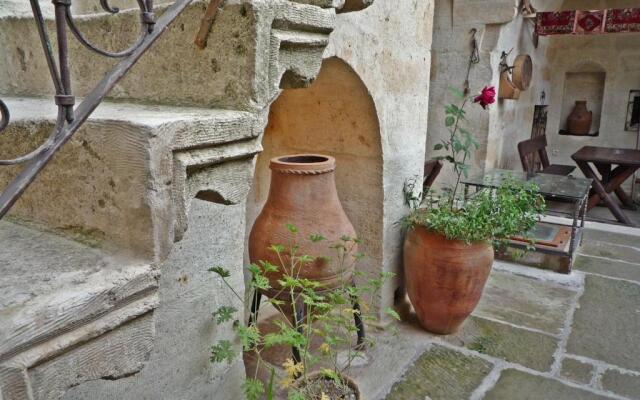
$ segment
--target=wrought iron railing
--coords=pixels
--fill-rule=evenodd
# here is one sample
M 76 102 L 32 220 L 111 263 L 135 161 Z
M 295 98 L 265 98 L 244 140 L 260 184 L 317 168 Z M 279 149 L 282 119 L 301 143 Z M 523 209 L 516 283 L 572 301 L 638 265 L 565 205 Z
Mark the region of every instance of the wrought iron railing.
M 55 11 L 55 31 L 57 42 L 58 62 L 56 62 L 50 39 L 38 0 L 30 0 L 31 6 L 49 70 L 55 89 L 55 102 L 58 108 L 56 123 L 47 139 L 36 149 L 28 153 L 12 159 L 0 159 L 0 166 L 5 165 L 26 164 L 0 195 L 0 219 L 6 214 L 55 154 L 73 135 L 82 125 L 115 85 L 131 68 L 185 8 L 192 0 L 177 0 L 165 10 L 157 21 L 154 14 L 153 0 L 137 0 L 140 11 L 140 33 L 136 41 L 127 50 L 116 52 L 109 52 L 94 45 L 84 36 L 75 22 L 71 10 L 72 0 L 53 0 Z M 68 30 L 72 33 L 81 44 L 94 52 L 106 57 L 121 59 L 86 96 L 79 105 L 75 107 L 75 98 L 72 92 L 69 65 Z M 7 127 L 10 120 L 9 110 L 4 102 L 0 99 L 0 135 Z M 114 14 L 119 12 L 118 8 L 111 7 L 107 0 L 99 0 L 104 11 Z

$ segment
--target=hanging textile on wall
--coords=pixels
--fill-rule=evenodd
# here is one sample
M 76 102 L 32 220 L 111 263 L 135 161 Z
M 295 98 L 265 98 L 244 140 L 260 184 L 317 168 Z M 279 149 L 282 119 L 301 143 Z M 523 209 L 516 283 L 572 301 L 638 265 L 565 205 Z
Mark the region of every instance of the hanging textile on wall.
M 573 32 L 575 21 L 576 11 L 563 11 L 559 12 L 538 12 L 537 14 L 536 33 L 540 36 L 559 34 L 569 34 Z
M 640 32 L 640 8 L 632 8 L 628 9 L 615 9 L 607 10 L 605 31 L 608 33 L 629 32 Z
M 628 8 L 626 9 L 588 10 L 578 10 L 554 12 L 538 12 L 536 16 L 536 34 L 540 36 L 556 35 L 561 34 L 573 34 L 580 35 L 610 33 L 640 32 L 640 8 Z
M 599 34 L 604 32 L 605 18 L 605 10 L 595 10 L 593 11 L 576 11 L 576 24 L 573 33 L 578 34 Z

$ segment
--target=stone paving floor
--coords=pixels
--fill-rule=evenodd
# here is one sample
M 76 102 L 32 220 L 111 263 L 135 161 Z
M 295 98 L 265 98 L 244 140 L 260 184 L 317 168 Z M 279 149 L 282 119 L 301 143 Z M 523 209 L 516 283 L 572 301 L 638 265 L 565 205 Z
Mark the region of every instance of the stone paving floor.
M 366 399 L 407 400 L 504 399 L 515 400 L 640 399 L 640 237 L 590 230 L 586 234 L 574 267 L 575 271 L 569 276 L 517 265 L 497 262 L 478 308 L 457 334 L 446 336 L 430 335 L 419 329 L 409 310 L 404 312 L 405 319 L 398 336 L 382 336 L 368 366 L 353 371 L 363 391 Z M 381 380 L 390 381 L 391 390 L 380 385 Z
M 397 332 L 388 329 L 377 331 L 369 326 L 367 334 L 376 338 L 377 346 L 367 350 L 365 359 L 358 359 L 349 374 L 358 384 L 364 400 L 474 400 L 485 399 L 516 400 L 640 399 L 640 237 L 590 230 L 586 233 L 571 275 L 497 261 L 478 308 L 457 334 L 446 336 L 433 335 L 421 330 L 407 302 L 397 307 L 403 318 Z M 291 356 L 291 349 L 284 347 L 263 355 L 275 366 Z M 266 330 L 272 318 L 264 318 L 260 324 Z M 245 359 L 248 371 L 252 371 L 253 360 Z M 268 380 L 268 375 L 259 374 L 264 381 Z

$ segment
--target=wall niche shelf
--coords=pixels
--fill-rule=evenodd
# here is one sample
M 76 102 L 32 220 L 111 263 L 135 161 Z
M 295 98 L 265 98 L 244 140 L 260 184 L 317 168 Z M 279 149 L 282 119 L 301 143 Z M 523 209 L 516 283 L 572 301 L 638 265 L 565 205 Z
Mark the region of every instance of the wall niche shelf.
M 599 131 L 598 131 L 583 135 L 573 134 L 566 130 L 563 130 L 561 129 L 558 134 L 561 135 L 566 136 L 585 137 L 598 137 L 599 135 Z
M 560 135 L 591 137 L 599 136 L 605 86 L 606 74 L 599 66 L 593 65 L 585 65 L 572 71 L 566 72 L 561 112 L 561 117 L 559 131 Z M 568 132 L 567 123 L 567 119 L 574 109 L 577 101 L 586 101 L 587 109 L 592 112 L 592 118 L 591 127 L 589 134 L 579 135 L 572 134 Z

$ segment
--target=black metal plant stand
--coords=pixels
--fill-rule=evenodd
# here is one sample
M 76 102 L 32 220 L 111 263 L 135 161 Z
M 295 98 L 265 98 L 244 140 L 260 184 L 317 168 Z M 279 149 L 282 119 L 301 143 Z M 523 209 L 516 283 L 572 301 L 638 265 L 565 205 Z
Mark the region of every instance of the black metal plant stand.
M 364 324 L 361 315 L 361 308 L 358 300 L 354 297 L 352 297 L 352 308 L 358 312 L 353 313 L 354 317 L 354 323 L 357 330 L 357 342 L 356 349 L 362 349 L 366 337 Z M 259 310 L 263 293 L 259 291 L 255 291 L 252 301 L 248 325 L 251 326 L 257 324 Z M 292 317 L 293 322 L 298 332 L 302 333 L 302 322 L 306 316 L 306 308 L 303 302 L 299 301 L 295 306 L 296 313 Z M 292 349 L 293 360 L 297 363 L 301 363 L 301 356 L 298 348 L 294 346 Z M 355 282 L 353 281 L 351 283 L 355 288 Z

